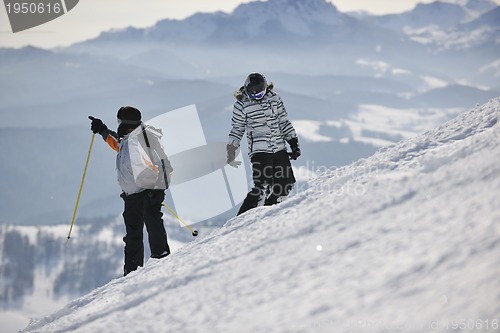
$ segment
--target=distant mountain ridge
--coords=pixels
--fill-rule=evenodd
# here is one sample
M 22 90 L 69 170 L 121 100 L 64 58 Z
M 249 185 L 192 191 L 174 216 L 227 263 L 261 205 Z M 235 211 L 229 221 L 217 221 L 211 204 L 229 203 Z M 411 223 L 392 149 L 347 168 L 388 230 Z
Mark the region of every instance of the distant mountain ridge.
M 462 4 L 438 1 L 426 4 L 419 4 L 413 10 L 398 14 L 378 16 L 354 16 L 339 12 L 335 6 L 325 0 L 270 0 L 265 2 L 255 1 L 240 5 L 231 13 L 199 13 L 182 20 L 163 19 L 150 27 L 142 29 L 130 27 L 125 29 L 104 32 L 94 39 L 75 44 L 62 50 L 71 53 L 84 53 L 122 59 L 134 64 L 142 64 L 162 70 L 171 67 L 178 75 L 219 76 L 237 72 L 244 68 L 259 67 L 265 71 L 295 72 L 319 75 L 330 73 L 345 75 L 365 75 L 367 67 L 355 65 L 359 59 L 373 59 L 412 71 L 420 63 L 425 71 L 440 72 L 447 76 L 454 76 L 454 66 L 448 66 L 448 58 L 474 57 L 475 61 L 462 61 L 458 68 L 465 71 L 460 77 L 475 75 L 476 79 L 485 74 L 474 75 L 483 67 L 497 60 L 500 47 L 497 43 L 499 26 L 495 9 L 500 7 L 490 0 L 481 3 L 470 1 Z M 494 79 L 490 77 L 480 86 L 490 86 Z M 491 49 L 491 52 L 475 52 L 474 48 Z M 308 66 L 301 70 L 305 59 Z M 229 59 L 222 65 L 221 59 Z
M 334 5 L 324 0 L 272 0 L 265 2 L 256 1 L 239 5 L 230 15 L 221 12 L 213 13 L 199 13 L 180 21 L 168 19 L 159 21 L 153 27 L 142 29 L 128 28 L 121 31 L 112 31 L 101 34 L 94 42 L 116 42 L 120 41 L 137 42 L 169 42 L 183 44 L 197 42 L 220 45 L 229 44 L 239 44 L 243 45 L 247 42 L 285 46 L 291 41 L 296 40 L 306 44 L 310 37 L 313 44 L 321 40 L 326 42 L 343 41 L 345 37 L 354 38 L 360 37 L 362 41 L 369 42 L 371 37 L 375 36 L 379 39 L 391 38 L 396 41 L 397 38 L 386 31 L 381 31 L 375 27 L 366 24 L 346 14 L 339 12 Z M 83 41 L 83 45 L 90 44 Z
M 324 0 L 270 0 L 265 2 L 255 1 L 239 5 L 233 12 L 228 14 L 221 12 L 196 14 L 183 20 L 163 19 L 151 27 L 143 29 L 129 28 L 118 31 L 104 32 L 92 42 L 165 42 L 182 43 L 196 42 L 221 44 L 230 43 L 242 44 L 249 42 L 266 44 L 269 39 L 275 44 L 286 44 L 294 40 L 305 42 L 311 37 L 317 42 L 341 42 L 346 34 L 352 39 L 360 38 L 359 41 L 370 42 L 374 36 L 379 41 L 389 40 L 394 37 L 385 28 L 402 32 L 404 27 L 421 28 L 433 25 L 446 29 L 471 20 L 497 7 L 493 0 L 471 0 L 461 4 L 440 1 L 424 4 L 419 4 L 413 9 L 404 13 L 378 16 L 371 15 L 362 19 L 340 12 L 333 4 Z M 494 20 L 489 24 L 498 25 Z M 79 48 L 75 45 L 69 49 Z M 87 40 L 83 45 L 89 45 Z
M 460 5 L 441 1 L 437 1 L 427 4 L 419 3 L 413 10 L 398 14 L 392 14 L 372 17 L 372 21 L 382 26 L 397 30 L 395 29 L 402 30 L 406 27 L 415 28 L 422 28 L 431 25 L 435 25 L 444 28 L 448 28 L 456 25 L 470 18 L 469 13 L 466 8 Z
M 413 10 L 402 13 L 378 16 L 366 16 L 368 21 L 395 31 L 402 31 L 412 40 L 428 46 L 437 51 L 453 49 L 459 50 L 470 49 L 480 45 L 495 44 L 500 35 L 500 18 L 498 13 L 500 6 L 491 0 L 472 0 L 464 2 L 459 1 L 453 2 L 438 1 L 426 4 L 418 4 Z
M 465 22 L 460 24 L 463 26 L 463 29 L 469 29 L 478 28 L 482 26 L 489 26 L 494 28 L 496 27 L 498 31 L 498 29 L 500 25 L 500 6 L 493 9 L 482 14 L 476 19 L 469 22 Z
M 461 5 L 477 14 L 481 14 L 489 11 L 499 6 L 499 2 L 498 1 L 490 0 L 456 0 L 455 2 Z

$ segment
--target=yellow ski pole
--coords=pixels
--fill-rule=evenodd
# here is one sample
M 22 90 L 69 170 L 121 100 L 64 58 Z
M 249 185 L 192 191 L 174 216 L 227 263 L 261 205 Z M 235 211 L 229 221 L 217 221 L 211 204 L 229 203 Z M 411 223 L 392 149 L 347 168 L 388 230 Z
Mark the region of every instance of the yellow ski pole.
M 94 143 L 95 133 L 93 133 L 87 158 L 83 174 L 77 199 L 75 207 L 69 232 L 67 237 L 68 241 L 70 238 L 74 223 L 79 203 L 83 186 L 86 175 L 86 173 L 90 158 L 93 144 Z
M 162 206 L 163 206 L 178 220 L 190 231 L 191 231 L 193 236 L 195 237 L 198 235 L 198 231 L 197 230 L 193 230 L 190 226 L 180 219 L 174 211 L 163 202 L 162 201 Z

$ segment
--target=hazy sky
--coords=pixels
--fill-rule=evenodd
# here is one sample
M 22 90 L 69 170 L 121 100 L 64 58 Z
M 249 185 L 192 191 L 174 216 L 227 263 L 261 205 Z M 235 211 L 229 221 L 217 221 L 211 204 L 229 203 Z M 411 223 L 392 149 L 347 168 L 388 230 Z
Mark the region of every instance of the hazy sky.
M 249 0 L 117 0 L 80 0 L 77 6 L 66 14 L 52 21 L 26 31 L 13 34 L 8 21 L 5 7 L 0 8 L 0 47 L 19 47 L 27 45 L 31 45 L 48 48 L 59 46 L 66 46 L 73 43 L 95 37 L 101 32 L 114 28 L 122 28 L 127 26 L 144 27 L 150 26 L 161 19 L 167 18 L 182 19 L 198 12 L 210 12 L 219 11 L 230 12 L 241 3 L 250 2 Z M 337 6 L 340 11 L 363 10 L 378 14 L 392 13 L 405 11 L 414 7 L 416 3 L 422 2 L 429 3 L 435 0 L 327 0 Z

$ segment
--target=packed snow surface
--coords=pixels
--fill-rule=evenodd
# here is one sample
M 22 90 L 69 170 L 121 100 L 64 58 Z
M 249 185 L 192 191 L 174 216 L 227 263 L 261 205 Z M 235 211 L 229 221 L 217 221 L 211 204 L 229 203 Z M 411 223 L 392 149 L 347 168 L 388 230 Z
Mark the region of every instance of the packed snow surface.
M 371 157 L 342 168 L 325 172 L 310 181 L 309 188 L 272 207 L 260 207 L 227 222 L 225 226 L 186 245 L 165 259 L 148 261 L 144 268 L 118 279 L 70 303 L 53 315 L 33 321 L 24 332 L 201 332 L 445 332 L 460 327 L 464 331 L 498 331 L 500 316 L 500 138 L 500 98 L 465 113 L 437 129 L 383 149 Z

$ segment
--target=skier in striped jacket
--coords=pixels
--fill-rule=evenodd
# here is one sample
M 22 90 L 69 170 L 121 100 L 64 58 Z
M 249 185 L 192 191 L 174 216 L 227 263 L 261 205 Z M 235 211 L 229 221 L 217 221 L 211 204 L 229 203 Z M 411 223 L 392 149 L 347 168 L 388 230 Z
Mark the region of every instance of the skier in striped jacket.
M 249 155 L 252 164 L 253 188 L 247 195 L 239 210 L 238 216 L 248 210 L 256 207 L 262 202 L 266 205 L 276 204 L 289 194 L 293 187 L 295 180 L 289 158 L 296 160 L 301 154 L 297 136 L 292 124 L 288 119 L 286 110 L 281 98 L 273 89 L 273 84 L 268 85 L 265 77 L 259 73 L 251 73 L 247 78 L 244 85 L 235 94 L 236 101 L 233 108 L 232 125 L 229 135 L 229 141 L 227 145 L 227 163 L 236 168 L 240 162 L 235 161 L 236 152 L 239 147 L 245 131 L 247 135 Z M 291 148 L 291 154 L 287 153 L 287 142 Z

